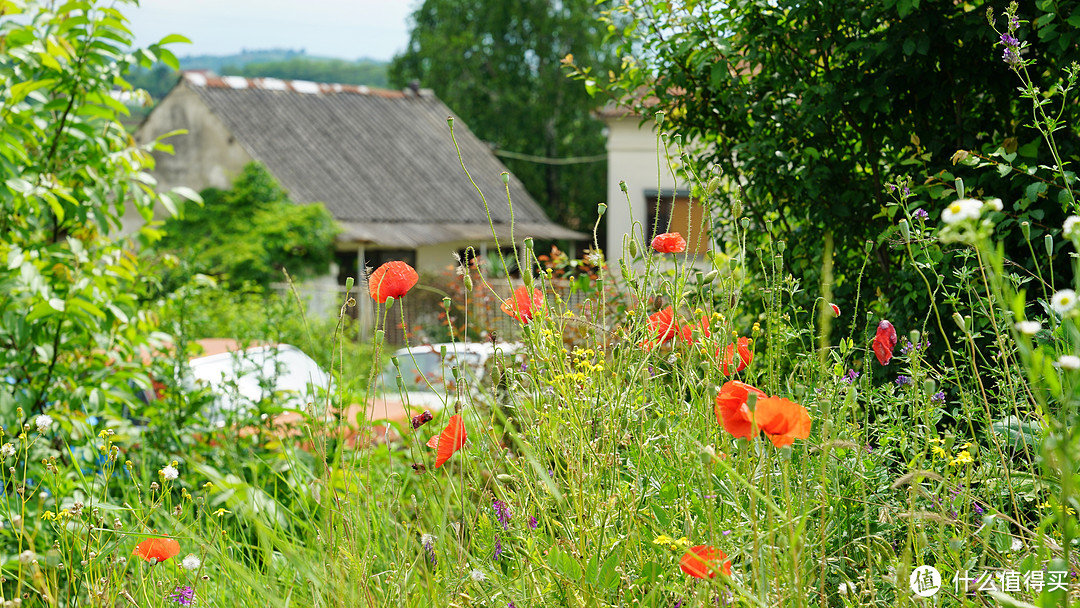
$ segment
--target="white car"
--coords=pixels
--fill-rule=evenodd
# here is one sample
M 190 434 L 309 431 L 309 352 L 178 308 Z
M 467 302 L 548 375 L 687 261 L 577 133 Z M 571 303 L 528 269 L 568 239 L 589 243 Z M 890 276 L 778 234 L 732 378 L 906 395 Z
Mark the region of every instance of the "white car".
M 393 353 L 400 369 L 401 385 L 399 390 L 398 381 L 398 368 L 389 363 L 380 376 L 377 397 L 368 406 L 367 419 L 401 420 L 420 414 L 425 410 L 437 410 L 453 405 L 456 399 L 465 395 L 459 393 L 461 381 L 473 391 L 480 386 L 495 357 L 513 358 L 523 348 L 520 343 L 498 344 L 469 342 L 471 343 L 440 343 L 400 349 Z M 457 367 L 457 377 L 453 372 Z
M 299 348 L 287 344 L 252 346 L 247 349 L 230 351 L 194 358 L 189 361 L 190 375 L 184 382 L 193 382 L 197 385 L 208 385 L 216 395 L 213 410 L 206 416 L 216 424 L 224 425 L 226 416 L 252 411 L 264 399 L 276 397 L 275 405 L 288 410 L 300 410 L 332 389 L 332 377 Z

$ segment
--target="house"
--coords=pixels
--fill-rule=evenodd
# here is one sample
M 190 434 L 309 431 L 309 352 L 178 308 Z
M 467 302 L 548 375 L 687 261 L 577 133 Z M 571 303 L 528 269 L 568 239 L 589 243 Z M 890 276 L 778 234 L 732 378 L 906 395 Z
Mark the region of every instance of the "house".
M 678 148 L 669 142 L 666 152 L 662 143 L 658 155 L 656 124 L 652 118 L 644 119 L 638 114 L 620 106 L 610 105 L 598 112 L 607 127 L 608 175 L 607 195 L 609 208 L 606 214 L 609 259 L 620 258 L 624 235 L 630 234 L 635 223 L 640 223 L 645 243 L 649 243 L 657 233 L 678 232 L 686 238 L 688 258 L 695 260 L 709 249 L 705 207 L 691 198 L 690 184 L 685 181 L 676 182 L 670 168 L 681 165 Z M 620 181 L 626 182 L 627 193 L 622 192 Z
M 446 120 L 454 114 L 428 90 L 387 91 L 368 87 L 263 78 L 220 77 L 204 72 L 187 72 L 135 132 L 136 141 L 144 144 L 165 133 L 184 128 L 188 134 L 167 139 L 175 154 L 155 153 L 158 189 L 186 186 L 198 190 L 208 187 L 229 188 L 233 177 L 250 161 L 262 162 L 297 203 L 322 202 L 343 228 L 338 238 L 338 285 L 348 276 L 363 277 L 363 267 L 375 267 L 388 260 L 405 260 L 422 272 L 440 272 L 455 263 L 452 254 L 472 247 L 480 256 L 495 245 L 492 226 L 502 248 L 511 246 L 511 212 L 501 174 L 506 171 L 487 145 L 474 136 L 459 118 L 452 129 L 461 153 L 460 162 Z M 513 205 L 513 237 L 520 243 L 526 236 L 538 239 L 582 239 L 588 237 L 552 222 L 512 174 L 507 185 Z M 462 161 L 487 199 L 488 209 L 460 165 Z

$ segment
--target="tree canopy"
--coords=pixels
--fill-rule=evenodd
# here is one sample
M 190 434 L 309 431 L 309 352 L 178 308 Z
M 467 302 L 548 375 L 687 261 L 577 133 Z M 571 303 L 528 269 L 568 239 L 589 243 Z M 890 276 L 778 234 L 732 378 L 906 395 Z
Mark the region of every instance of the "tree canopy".
M 159 245 L 160 251 L 174 251 L 184 263 L 179 279 L 194 273 L 213 275 L 233 287 L 253 284 L 264 287 L 283 280 L 282 268 L 298 279 L 327 273 L 334 256 L 334 240 L 338 229 L 332 217 L 321 204 L 300 205 L 293 203 L 265 168 L 252 162 L 236 178 L 230 191 L 211 188 L 202 191 L 203 205 L 187 205 L 181 218 L 167 220 L 163 230 L 165 234 Z
M 558 3 L 536 0 L 425 0 L 413 14 L 409 45 L 390 65 L 390 80 L 396 86 L 404 86 L 414 80 L 428 88 L 457 113 L 477 136 L 504 151 L 547 159 L 581 159 L 605 154 L 603 124 L 591 115 L 598 105 L 579 84 L 566 79 L 559 66 L 567 54 L 598 65 L 610 64 L 611 46 L 604 43 L 605 26 L 597 20 L 601 12 L 593 0 L 570 0 Z M 596 204 L 605 198 L 605 163 L 579 162 L 572 164 L 553 164 L 503 156 L 502 160 L 550 215 L 573 228 L 590 227 L 596 216 Z
M 844 280 L 855 274 L 864 256 L 863 241 L 873 240 L 877 283 L 887 294 L 897 288 L 895 255 L 881 235 L 921 204 L 956 195 L 952 181 L 963 174 L 973 192 L 1005 198 L 1007 218 L 1034 220 L 1036 237 L 1043 222 L 1059 225 L 1063 214 L 1055 192 L 1025 193 L 1032 179 L 1001 179 L 1009 170 L 975 172 L 954 166 L 956 150 L 1026 154 L 1032 168 L 1049 161 L 1039 135 L 1012 117 L 1030 112 L 1015 91 L 1019 84 L 1002 59 L 997 35 L 987 22 L 986 1 L 942 2 L 899 0 L 872 3 L 832 0 L 817 3 L 740 0 L 724 3 L 689 3 L 685 6 L 645 1 L 627 2 L 617 15 L 632 20 L 630 28 L 613 28 L 626 58 L 608 80 L 599 69 L 576 68 L 578 77 L 596 80 L 650 117 L 658 110 L 666 111 L 664 129 L 704 144 L 700 160 L 721 167 L 760 235 L 770 223 L 783 231 L 792 252 L 787 258 L 800 275 L 821 265 L 822 243 L 827 232 L 837 239 L 837 289 L 852 298 L 857 286 Z M 1032 42 L 1028 51 L 1039 58 L 1038 79 L 1055 82 L 1061 68 L 1078 57 L 1074 24 L 1080 20 L 1077 2 L 1039 2 L 1018 33 Z M 890 206 L 888 184 L 909 176 L 917 196 L 906 210 Z M 1075 137 L 1066 137 L 1065 156 L 1075 158 L 1079 148 Z M 1077 125 L 1074 103 L 1066 111 L 1066 124 Z M 931 221 L 938 216 L 937 206 L 929 205 Z M 1035 217 L 1021 217 L 1039 207 Z

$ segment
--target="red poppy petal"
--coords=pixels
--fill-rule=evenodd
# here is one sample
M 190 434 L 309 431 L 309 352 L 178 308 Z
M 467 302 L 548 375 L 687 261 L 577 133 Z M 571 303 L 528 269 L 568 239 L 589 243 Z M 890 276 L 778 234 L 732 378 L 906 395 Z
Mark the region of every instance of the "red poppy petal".
M 882 366 L 888 365 L 893 355 L 893 351 L 896 345 L 898 340 L 896 331 L 893 325 L 887 320 L 883 320 L 878 325 L 872 347 L 879 362 Z
M 686 247 L 686 241 L 679 232 L 667 233 L 658 235 L 652 240 L 651 245 L 654 250 L 661 253 L 677 253 L 685 251 Z
M 438 450 L 436 459 L 435 468 L 439 468 L 443 464 L 457 451 L 464 445 L 466 438 L 466 433 L 464 424 L 460 414 L 456 414 L 451 417 L 447 426 L 442 432 L 439 437 Z
M 372 298 L 379 303 L 384 303 L 388 297 L 400 298 L 412 288 L 418 281 L 418 276 L 415 270 L 407 263 L 400 261 L 391 261 L 382 265 L 372 273 L 368 280 L 369 292 Z
M 176 555 L 180 552 L 180 547 L 179 542 L 174 539 L 168 538 L 148 538 L 137 545 L 133 554 L 138 556 L 147 561 L 155 560 L 160 563 L 165 561 Z
M 730 576 L 731 563 L 725 553 L 709 545 L 701 545 L 690 548 L 680 561 L 680 568 L 684 573 L 697 578 L 713 578 L 721 571 Z

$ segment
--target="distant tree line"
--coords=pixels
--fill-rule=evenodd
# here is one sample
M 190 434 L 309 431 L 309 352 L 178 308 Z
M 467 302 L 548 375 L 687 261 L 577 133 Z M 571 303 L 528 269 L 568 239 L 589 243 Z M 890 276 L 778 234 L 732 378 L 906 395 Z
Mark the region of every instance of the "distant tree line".
M 227 57 L 232 63 L 222 64 L 220 68 L 203 68 L 208 65 L 219 65 L 206 57 L 180 58 L 181 69 L 211 69 L 221 75 L 301 80 L 381 87 L 388 87 L 387 64 L 369 59 L 350 61 L 341 59 L 314 57 L 298 54 L 282 59 L 266 61 L 260 60 L 243 64 L 244 58 L 260 55 L 253 53 Z M 178 73 L 168 66 L 158 63 L 149 68 L 134 66 L 126 73 L 126 78 L 134 87 L 146 90 L 155 101 L 159 100 L 175 85 L 179 78 Z

